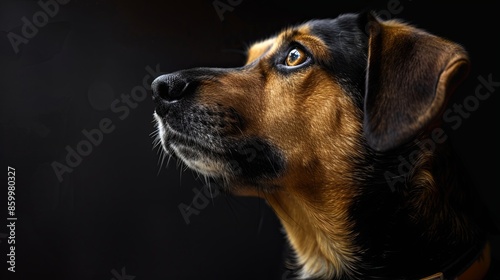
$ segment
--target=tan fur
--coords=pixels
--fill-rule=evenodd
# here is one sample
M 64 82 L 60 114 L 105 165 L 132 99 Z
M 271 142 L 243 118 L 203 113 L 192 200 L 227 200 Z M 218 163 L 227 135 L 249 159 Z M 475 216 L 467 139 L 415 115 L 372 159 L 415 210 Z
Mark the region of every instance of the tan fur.
M 473 238 L 467 219 L 455 206 L 463 201 L 463 192 L 456 192 L 457 178 L 454 173 L 455 168 L 440 147 L 435 150 L 411 152 L 410 141 L 428 137 L 447 101 L 451 92 L 468 69 L 468 56 L 460 46 L 398 21 L 372 22 L 370 31 L 365 79 L 363 109 L 338 81 L 317 62 L 292 68 L 279 66 L 278 58 L 285 62 L 286 47 L 293 48 L 290 42 L 296 42 L 306 47 L 307 51 L 299 54 L 311 52 L 315 62 L 336 61 L 327 45 L 318 37 L 312 35 L 307 24 L 285 30 L 277 36 L 256 43 L 249 48 L 245 67 L 229 70 L 216 70 L 216 78 L 202 78 L 192 101 L 216 112 L 238 112 L 232 120 L 239 125 L 224 125 L 223 137 L 230 141 L 256 139 L 272 144 L 272 151 L 279 151 L 274 161 L 280 169 L 274 176 L 259 178 L 254 181 L 238 180 L 238 171 L 225 161 L 211 158 L 206 161 L 182 159 L 182 151 L 172 150 L 193 169 L 221 177 L 235 194 L 257 196 L 266 200 L 280 218 L 301 270 L 301 276 L 316 279 L 354 279 L 370 269 L 377 270 L 382 265 L 369 259 L 370 255 L 399 259 L 398 250 L 388 246 L 382 253 L 370 251 L 371 247 L 360 248 L 362 240 L 378 228 L 375 224 L 360 232 L 355 215 L 365 215 L 374 208 L 363 209 L 366 204 L 366 180 L 373 179 L 375 188 L 383 184 L 379 168 L 387 167 L 389 173 L 404 181 L 403 185 L 392 191 L 397 193 L 403 217 L 416 227 L 409 227 L 409 231 L 425 229 L 415 234 L 430 239 L 445 234 L 451 241 L 465 241 Z M 392 162 L 390 150 L 401 147 L 403 155 L 409 153 L 409 173 L 403 172 Z M 385 237 L 373 240 L 383 245 L 392 242 Z M 357 172 L 367 172 L 367 177 L 355 178 Z M 389 171 L 398 169 L 398 175 Z M 266 156 L 273 153 L 261 153 Z
M 360 149 L 357 142 L 361 131 L 361 113 L 330 75 L 316 66 L 310 67 L 298 73 L 285 77 L 271 71 L 267 57 L 285 40 L 293 40 L 301 42 L 314 52 L 315 57 L 324 57 L 328 55 L 325 44 L 316 37 L 309 35 L 306 26 L 295 32 L 289 30 L 274 38 L 258 43 L 250 48 L 248 63 L 253 64 L 248 70 L 232 72 L 214 81 L 205 82 L 200 100 L 203 104 L 220 103 L 234 108 L 245 117 L 248 121 L 242 134 L 249 136 L 255 135 L 269 140 L 285 153 L 287 164 L 286 173 L 272 183 L 280 187 L 273 193 L 258 192 L 253 188 L 240 187 L 239 194 L 256 195 L 265 198 L 276 212 L 282 221 L 292 245 L 296 250 L 298 263 L 303 266 L 303 274 L 310 276 L 338 276 L 342 273 L 349 273 L 353 271 L 358 249 L 352 243 L 352 234 L 347 210 L 357 193 L 350 178 L 345 176 L 353 168 L 350 164 Z M 263 70 L 269 75 L 264 81 L 260 75 Z
M 247 51 L 247 59 L 246 64 L 248 64 L 254 61 L 264 53 L 268 51 L 273 44 L 275 39 L 273 38 L 269 38 L 269 39 L 254 43 Z

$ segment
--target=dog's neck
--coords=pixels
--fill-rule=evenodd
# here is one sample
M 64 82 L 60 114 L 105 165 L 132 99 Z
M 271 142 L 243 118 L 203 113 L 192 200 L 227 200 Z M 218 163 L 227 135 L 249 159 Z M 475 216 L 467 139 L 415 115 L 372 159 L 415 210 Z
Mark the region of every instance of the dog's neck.
M 350 172 L 327 167 L 317 167 L 301 180 L 293 179 L 287 189 L 304 190 L 299 192 L 276 192 L 265 197 L 281 219 L 289 240 L 296 253 L 296 258 L 304 277 L 327 279 L 355 279 L 361 275 L 367 279 L 379 277 L 394 278 L 403 276 L 420 277 L 433 274 L 460 256 L 483 238 L 483 233 L 473 221 L 474 211 L 470 203 L 466 180 L 456 175 L 461 173 L 446 145 L 435 145 L 429 150 L 414 143 L 402 151 L 389 155 L 373 155 L 367 148 L 364 157 L 359 159 L 357 167 Z
M 353 239 L 351 238 L 354 233 L 350 225 L 348 214 L 345 210 L 345 205 L 336 204 L 349 200 L 340 193 L 329 203 L 317 201 L 304 201 L 300 196 L 296 196 L 286 192 L 278 192 L 266 197 L 268 202 L 279 216 L 286 231 L 290 243 L 295 250 L 295 262 L 301 265 L 301 273 L 303 277 L 325 277 L 335 279 L 354 270 L 359 260 L 357 253 L 360 248 L 353 246 Z M 324 207 L 320 205 L 331 205 Z

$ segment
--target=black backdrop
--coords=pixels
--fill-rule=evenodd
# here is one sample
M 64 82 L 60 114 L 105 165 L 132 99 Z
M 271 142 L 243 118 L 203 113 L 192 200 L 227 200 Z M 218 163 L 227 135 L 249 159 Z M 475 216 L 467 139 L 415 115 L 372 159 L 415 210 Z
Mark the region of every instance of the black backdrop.
M 471 74 L 449 104 L 466 105 L 469 110 L 457 127 L 447 127 L 447 132 L 474 179 L 480 193 L 497 218 L 500 214 L 498 175 L 499 139 L 494 108 L 499 108 L 497 91 L 483 101 L 473 97 L 481 77 L 499 82 L 499 16 L 492 4 L 456 4 L 440 5 L 408 0 L 352 1 L 348 4 L 331 1 L 279 1 L 269 2 L 249 0 L 165 1 L 59 0 L 33 1 L 3 0 L 0 5 L 1 156 L 4 186 L 1 190 L 0 265 L 3 279 L 101 279 L 288 279 L 289 273 L 281 269 L 284 238 L 274 214 L 258 199 L 217 196 L 211 198 L 203 193 L 204 183 L 192 173 L 177 168 L 175 162 L 161 168 L 150 134 L 154 129 L 152 121 L 153 104 L 144 91 L 152 75 L 198 66 L 233 67 L 244 62 L 242 51 L 251 42 L 273 34 L 283 27 L 313 18 L 334 17 L 342 13 L 372 8 L 380 11 L 384 17 L 398 17 L 436 34 L 461 43 L 469 51 L 472 61 Z M 7 227 L 7 166 L 15 167 L 16 173 L 15 273 L 8 272 L 9 237 L 11 233 Z M 178 208 L 192 203 L 196 207 L 187 222 Z M 227 10 L 218 14 L 214 4 L 225 6 Z M 496 237 L 494 244 L 496 257 L 500 248 Z

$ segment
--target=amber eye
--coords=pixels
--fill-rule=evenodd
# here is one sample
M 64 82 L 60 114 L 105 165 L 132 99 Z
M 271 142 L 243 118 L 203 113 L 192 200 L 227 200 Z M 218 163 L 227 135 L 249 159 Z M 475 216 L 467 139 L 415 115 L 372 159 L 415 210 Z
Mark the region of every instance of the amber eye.
M 305 62 L 307 58 L 307 56 L 305 52 L 298 48 L 293 48 L 288 54 L 285 63 L 288 66 L 296 66 L 301 64 Z

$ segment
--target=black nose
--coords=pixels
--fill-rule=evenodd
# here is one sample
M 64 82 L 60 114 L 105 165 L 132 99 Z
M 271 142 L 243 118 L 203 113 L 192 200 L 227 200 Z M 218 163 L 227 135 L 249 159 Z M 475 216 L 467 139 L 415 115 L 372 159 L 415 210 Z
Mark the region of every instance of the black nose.
M 178 101 L 188 94 L 193 92 L 196 86 L 194 81 L 190 81 L 186 79 L 186 78 L 176 74 L 168 74 L 157 77 L 152 83 L 153 99 L 160 99 L 165 101 L 172 102 Z

